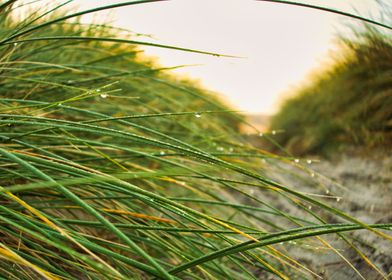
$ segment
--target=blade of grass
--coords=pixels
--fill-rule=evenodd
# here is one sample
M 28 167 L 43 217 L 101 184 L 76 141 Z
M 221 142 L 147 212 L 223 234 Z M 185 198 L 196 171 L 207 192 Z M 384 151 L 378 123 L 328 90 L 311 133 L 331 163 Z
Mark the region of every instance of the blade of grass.
M 283 4 L 298 6 L 313 9 L 320 10 L 320 11 L 332 13 L 344 16 L 362 21 L 382 27 L 388 29 L 392 30 L 392 26 L 387 25 L 377 21 L 354 14 L 335 9 L 329 8 L 323 6 L 315 5 L 299 2 L 280 0 L 257 0 L 255 1 L 265 2 L 269 2 Z

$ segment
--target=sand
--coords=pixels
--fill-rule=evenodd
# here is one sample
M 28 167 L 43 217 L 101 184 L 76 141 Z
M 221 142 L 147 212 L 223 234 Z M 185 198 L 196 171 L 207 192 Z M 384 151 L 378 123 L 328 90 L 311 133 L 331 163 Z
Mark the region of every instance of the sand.
M 325 197 L 315 197 L 341 210 L 366 223 L 392 223 L 392 152 L 382 151 L 374 151 L 370 153 L 354 152 L 350 151 L 340 154 L 329 160 L 310 157 L 286 165 L 275 161 L 266 162 L 275 167 L 267 169 L 266 175 L 298 191 L 320 195 Z M 387 275 L 392 272 L 392 242 L 382 238 L 373 233 L 366 230 L 360 230 L 352 234 L 350 239 L 357 248 L 370 259 L 377 268 L 372 267 L 361 258 L 356 251 L 335 234 L 323 237 L 337 250 L 338 254 L 314 238 L 300 241 L 295 244 L 286 244 L 285 247 L 291 255 L 319 275 L 324 279 L 338 280 L 342 279 L 383 279 L 382 275 Z M 295 216 L 304 216 L 304 210 L 289 202 L 281 196 L 273 195 L 269 192 L 260 192 L 255 194 L 268 203 Z M 329 215 L 324 212 L 323 217 L 331 223 L 347 222 L 333 215 Z M 306 207 L 312 207 L 312 212 L 321 213 L 317 207 L 305 204 Z M 341 257 L 343 256 L 348 259 L 357 272 Z M 314 277 L 308 274 L 304 279 L 311 279 Z M 392 231 L 384 231 L 392 235 Z

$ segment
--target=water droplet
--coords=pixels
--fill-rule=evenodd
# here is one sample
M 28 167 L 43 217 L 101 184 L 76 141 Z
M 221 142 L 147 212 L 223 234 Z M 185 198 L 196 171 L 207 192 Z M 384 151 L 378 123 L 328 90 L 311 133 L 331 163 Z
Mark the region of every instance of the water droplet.
M 195 117 L 198 118 L 202 117 L 201 116 L 201 114 L 199 113 L 195 113 Z
M 231 146 L 229 149 L 229 152 L 233 152 L 234 150 Z
M 307 164 L 310 164 L 308 165 L 312 164 L 312 160 L 308 159 L 307 162 Z
M 101 92 L 101 89 L 96 89 L 96 92 Z
M 67 80 L 68 85 L 69 84 L 72 84 L 74 82 L 71 80 Z
M 331 191 L 327 189 L 325 192 L 327 194 L 331 193 L 329 192 Z
M 179 183 L 184 186 L 187 184 L 184 182 Z
M 311 204 L 310 206 L 309 204 L 308 209 L 311 210 L 312 208 Z
M 165 152 L 164 151 L 160 151 L 159 155 L 160 154 L 161 155 L 165 155 Z
M 315 173 L 312 172 L 310 175 L 311 177 L 315 177 Z
M 301 161 L 298 159 L 294 159 L 295 164 L 296 163 L 299 163 Z
M 103 98 L 107 98 L 108 96 L 108 95 L 104 93 L 99 95 L 101 96 L 99 97 Z
M 259 134 L 260 137 L 263 137 L 263 133 L 261 131 Z
M 177 214 L 182 216 L 186 216 L 186 212 L 185 212 L 182 210 L 178 210 Z
M 224 151 L 224 148 L 222 147 L 218 147 L 217 150 L 220 151 Z
M 341 197 L 337 197 L 336 200 L 336 202 L 339 202 L 341 199 Z
M 19 44 L 15 42 L 14 44 L 13 42 L 13 46 L 15 46 L 15 47 Z
M 276 131 L 274 130 L 272 130 L 272 135 L 275 135 L 276 133 Z
M 253 190 L 252 188 L 249 192 L 250 195 L 253 195 L 255 192 L 254 188 Z

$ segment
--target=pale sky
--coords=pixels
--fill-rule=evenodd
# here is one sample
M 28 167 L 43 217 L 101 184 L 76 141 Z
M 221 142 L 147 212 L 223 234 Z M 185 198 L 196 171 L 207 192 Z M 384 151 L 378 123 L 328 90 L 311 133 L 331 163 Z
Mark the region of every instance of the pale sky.
M 235 108 L 250 113 L 273 113 L 276 109 L 282 94 L 289 92 L 290 87 L 303 81 L 307 73 L 321 65 L 329 50 L 333 49 L 333 39 L 338 30 L 344 30 L 344 23 L 358 24 L 357 21 L 328 13 L 305 8 L 251 0 L 173 0 L 162 2 L 145 4 L 119 8 L 111 13 L 112 24 L 136 32 L 154 35 L 154 39 L 141 37 L 136 39 L 170 45 L 239 56 L 244 58 L 223 58 L 150 47 L 141 47 L 147 55 L 157 57 L 162 66 L 172 66 L 188 64 L 199 65 L 178 69 L 173 72 L 199 80 L 203 86 L 218 93 Z M 329 0 L 327 1 L 300 1 L 308 3 L 318 4 L 348 12 L 358 13 L 364 17 L 377 11 L 374 0 Z M 100 1 L 80 1 L 82 8 L 117 3 L 121 1 L 98 0 Z M 106 18 L 101 12 L 96 19 Z M 83 20 L 92 21 L 90 16 Z

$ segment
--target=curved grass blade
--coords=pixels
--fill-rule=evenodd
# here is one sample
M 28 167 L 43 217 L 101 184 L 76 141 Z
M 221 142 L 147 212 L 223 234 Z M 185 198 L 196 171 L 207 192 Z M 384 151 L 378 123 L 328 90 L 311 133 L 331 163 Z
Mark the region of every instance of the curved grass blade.
M 280 0 L 255 0 L 257 1 L 264 2 L 268 2 L 284 4 L 297 6 L 314 9 L 336 14 L 344 16 L 362 21 L 375 25 L 388 29 L 392 30 L 392 26 L 387 25 L 377 21 L 354 14 L 338 10 L 317 5 L 315 5 L 299 2 Z
M 131 40 L 118 38 L 91 37 L 83 36 L 56 36 L 52 37 L 37 37 L 15 40 L 11 41 L 2 43 L 3 45 L 7 45 L 23 43 L 29 42 L 44 41 L 68 40 L 75 41 L 84 41 L 89 42 L 93 41 L 106 42 L 127 44 L 136 45 L 141 45 L 145 46 L 165 48 L 180 51 L 190 52 L 195 53 L 215 56 L 222 57 L 239 58 L 235 56 L 216 53 L 192 49 L 160 44 L 142 41 Z

